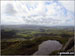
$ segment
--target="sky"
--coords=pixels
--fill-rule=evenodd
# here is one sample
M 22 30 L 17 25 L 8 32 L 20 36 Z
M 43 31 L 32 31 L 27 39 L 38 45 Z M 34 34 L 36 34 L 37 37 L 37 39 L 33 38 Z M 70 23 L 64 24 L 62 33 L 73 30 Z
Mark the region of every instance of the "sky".
M 67 26 L 74 25 L 74 18 L 75 14 L 74 7 L 74 1 L 69 1 L 71 0 L 67 1 L 61 1 L 57 0 L 43 1 L 18 1 L 14 0 L 12 1 L 1 1 L 1 25 L 18 25 L 23 24 L 34 25 L 38 25 L 53 26 Z

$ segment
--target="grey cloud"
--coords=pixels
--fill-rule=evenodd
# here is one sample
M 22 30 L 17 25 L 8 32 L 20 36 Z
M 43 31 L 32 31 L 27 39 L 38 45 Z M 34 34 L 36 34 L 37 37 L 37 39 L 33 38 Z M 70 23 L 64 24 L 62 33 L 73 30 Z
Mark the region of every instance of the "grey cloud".
M 22 19 L 27 23 L 30 24 L 28 23 L 33 24 L 51 24 L 51 23 L 55 24 L 63 20 L 57 20 L 50 18 L 37 18 L 37 20 L 33 18 L 31 20 L 29 17 L 27 18 Z
M 8 15 L 15 15 L 16 14 L 16 10 L 14 8 L 12 4 L 7 4 L 5 9 L 5 13 Z

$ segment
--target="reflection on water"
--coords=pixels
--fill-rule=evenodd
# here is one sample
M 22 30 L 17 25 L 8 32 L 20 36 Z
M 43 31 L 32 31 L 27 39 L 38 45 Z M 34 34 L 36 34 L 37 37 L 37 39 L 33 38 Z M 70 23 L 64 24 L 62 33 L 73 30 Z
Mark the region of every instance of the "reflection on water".
M 38 51 L 33 54 L 36 55 L 45 55 L 49 54 L 53 51 L 58 50 L 62 48 L 62 44 L 55 40 L 48 40 L 46 41 L 45 41 L 39 45 Z

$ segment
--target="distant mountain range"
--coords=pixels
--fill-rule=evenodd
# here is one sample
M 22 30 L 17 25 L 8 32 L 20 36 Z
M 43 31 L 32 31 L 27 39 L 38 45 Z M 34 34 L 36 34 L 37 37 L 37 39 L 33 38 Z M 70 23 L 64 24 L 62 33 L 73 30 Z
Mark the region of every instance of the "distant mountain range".
M 6 29 L 4 28 L 11 29 L 74 29 L 74 26 L 47 26 L 35 25 L 1 25 L 1 29 Z

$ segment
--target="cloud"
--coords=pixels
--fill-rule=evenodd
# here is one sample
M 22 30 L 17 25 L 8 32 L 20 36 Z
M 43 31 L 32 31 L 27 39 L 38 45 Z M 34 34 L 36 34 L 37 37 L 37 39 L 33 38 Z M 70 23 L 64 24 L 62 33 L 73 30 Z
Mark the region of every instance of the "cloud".
M 67 9 L 73 12 L 75 12 L 74 9 L 74 0 L 70 1 L 71 0 L 67 1 L 57 1 L 59 2 Z
M 71 8 L 68 8 L 60 2 L 58 1 L 30 1 L 32 2 L 28 1 L 12 1 L 14 2 L 9 1 L 5 2 L 5 1 L 2 1 L 1 5 L 2 3 L 1 9 L 3 9 L 1 12 L 1 16 L 2 20 L 1 18 L 2 24 L 27 24 L 42 25 L 47 25 L 45 26 L 49 25 L 47 26 L 58 25 L 74 25 L 74 12 L 71 10 L 74 8 L 69 9 Z M 7 16 L 8 14 L 10 16 Z M 73 5 L 72 3 L 71 5 Z M 5 15 L 6 13 L 7 15 Z M 5 6 L 4 4 L 5 3 Z M 11 16 L 12 15 L 14 16 Z
M 14 8 L 12 4 L 7 4 L 5 9 L 5 13 L 8 15 L 15 15 L 16 14 L 16 10 Z

